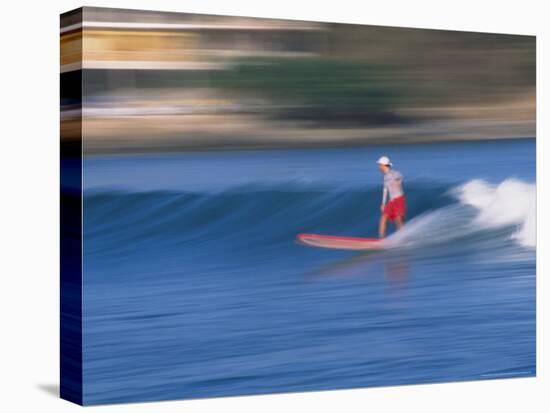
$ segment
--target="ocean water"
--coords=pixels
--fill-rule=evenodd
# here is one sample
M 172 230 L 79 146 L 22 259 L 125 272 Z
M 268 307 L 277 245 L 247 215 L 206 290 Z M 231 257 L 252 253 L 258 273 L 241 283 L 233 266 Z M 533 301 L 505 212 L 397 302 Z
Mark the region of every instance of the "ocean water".
M 403 145 L 332 149 L 244 151 L 90 157 L 84 159 L 84 296 L 83 300 L 84 404 L 95 404 L 471 380 L 535 376 L 536 193 L 535 188 L 535 139 L 461 143 Z M 404 176 L 408 207 L 407 223 L 403 231 L 390 235 L 393 247 L 383 251 L 357 252 L 312 248 L 295 243 L 296 234 L 302 232 L 372 237 L 377 235 L 382 178 L 374 163 L 380 155 L 388 155 Z

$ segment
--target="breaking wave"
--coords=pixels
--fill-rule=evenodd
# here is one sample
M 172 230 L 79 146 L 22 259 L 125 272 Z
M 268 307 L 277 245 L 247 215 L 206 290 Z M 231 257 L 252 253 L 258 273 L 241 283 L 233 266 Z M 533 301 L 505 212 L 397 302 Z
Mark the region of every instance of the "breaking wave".
M 146 245 L 161 245 L 165 248 L 176 246 L 190 251 L 223 249 L 227 251 L 251 252 L 268 247 L 270 251 L 282 246 L 298 248 L 293 242 L 297 233 L 304 232 L 336 234 L 354 236 L 376 236 L 379 217 L 380 186 L 353 188 L 322 187 L 309 183 L 290 182 L 267 185 L 245 185 L 213 193 L 172 191 L 131 192 L 119 190 L 100 191 L 86 194 L 84 202 L 84 223 L 87 253 L 114 254 L 122 247 L 126 250 Z M 480 180 L 472 180 L 458 186 L 419 181 L 408 182 L 406 188 L 408 205 L 407 222 L 404 229 L 387 238 L 400 246 L 420 246 L 428 244 L 449 245 L 456 243 L 471 245 L 481 241 L 492 240 L 495 248 L 500 248 L 494 243 L 513 243 L 525 249 L 534 249 L 536 245 L 536 193 L 534 184 L 512 179 L 508 179 L 498 184 L 493 184 Z

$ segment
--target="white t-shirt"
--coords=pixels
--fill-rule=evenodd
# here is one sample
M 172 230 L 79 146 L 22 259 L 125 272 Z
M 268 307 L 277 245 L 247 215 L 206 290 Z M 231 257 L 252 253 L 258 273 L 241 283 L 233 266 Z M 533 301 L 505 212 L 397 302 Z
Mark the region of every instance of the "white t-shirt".
M 402 183 L 403 179 L 401 172 L 391 169 L 385 174 L 383 179 L 384 183 L 384 189 L 383 204 L 387 203 L 386 202 L 388 193 L 390 201 L 398 197 L 403 195 Z

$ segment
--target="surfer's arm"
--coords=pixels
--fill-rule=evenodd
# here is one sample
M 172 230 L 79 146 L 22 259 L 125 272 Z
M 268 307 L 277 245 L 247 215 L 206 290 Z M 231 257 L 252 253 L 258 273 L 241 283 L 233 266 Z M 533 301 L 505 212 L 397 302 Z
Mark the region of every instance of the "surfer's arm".
M 383 194 L 381 206 L 381 209 L 382 211 L 386 203 L 388 194 L 388 189 L 385 187 L 384 186 L 383 193 Z

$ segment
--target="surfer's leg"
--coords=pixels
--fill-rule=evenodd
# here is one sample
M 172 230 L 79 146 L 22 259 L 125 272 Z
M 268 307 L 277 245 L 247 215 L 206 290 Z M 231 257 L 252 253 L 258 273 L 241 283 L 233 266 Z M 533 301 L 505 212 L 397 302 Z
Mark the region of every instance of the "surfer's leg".
M 398 230 L 402 228 L 404 225 L 404 220 L 402 216 L 397 216 L 395 220 L 396 226 Z
M 386 214 L 382 214 L 379 225 L 379 238 L 384 238 L 386 233 L 386 229 L 388 216 Z

